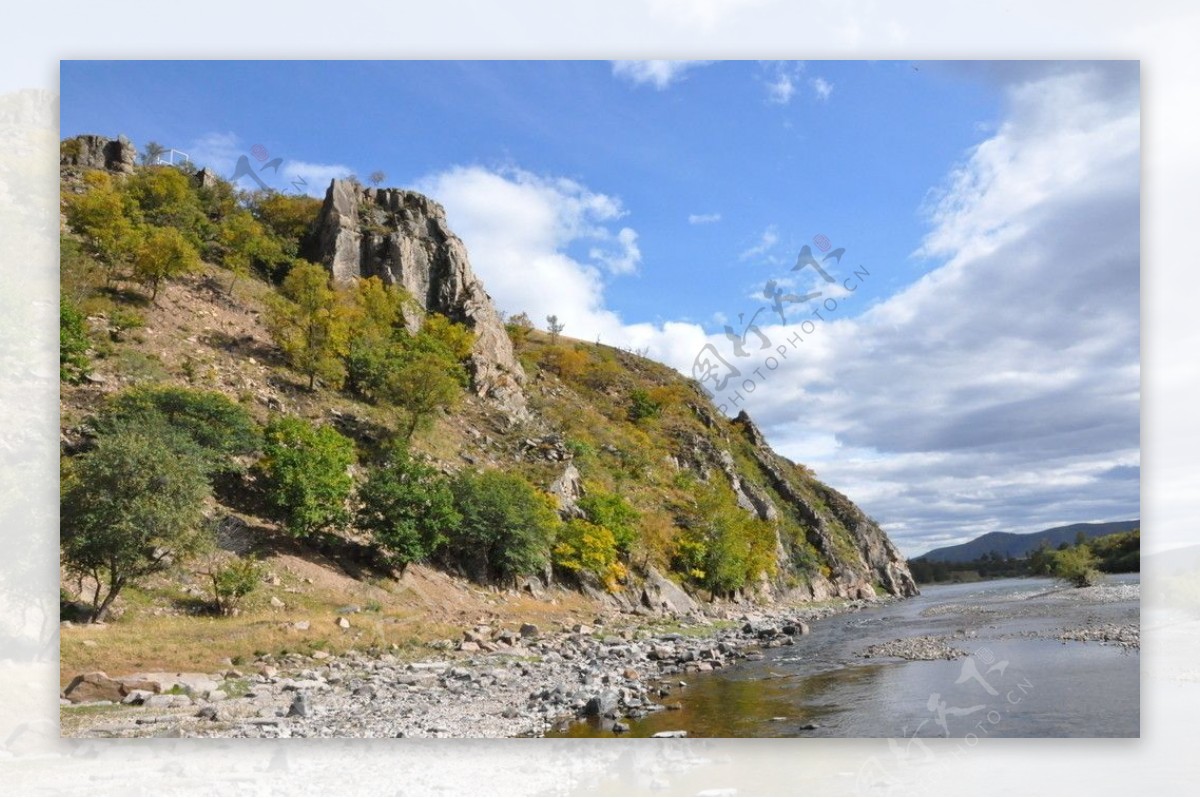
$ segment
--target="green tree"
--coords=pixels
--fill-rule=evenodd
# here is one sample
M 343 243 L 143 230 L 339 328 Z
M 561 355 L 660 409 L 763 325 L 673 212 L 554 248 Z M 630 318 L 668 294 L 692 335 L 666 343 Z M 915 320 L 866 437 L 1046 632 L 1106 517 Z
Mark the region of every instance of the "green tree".
M 310 537 L 327 528 L 341 524 L 348 520 L 347 503 L 354 485 L 349 470 L 357 459 L 353 442 L 329 426 L 317 426 L 297 417 L 279 417 L 268 424 L 264 432 L 264 456 L 258 465 L 267 499 L 275 518 L 294 536 L 302 538 Z
M 231 294 L 237 280 L 250 274 L 252 267 L 259 264 L 268 269 L 285 258 L 284 252 L 276 239 L 247 211 L 237 209 L 223 219 L 217 235 L 223 249 L 223 263 L 233 273 L 228 290 Z
M 404 415 L 403 437 L 407 440 L 437 412 L 453 407 L 459 400 L 469 380 L 463 361 L 473 348 L 474 336 L 470 330 L 437 314 L 428 314 L 418 334 L 412 335 L 395 323 L 402 318 L 402 305 L 389 306 L 381 297 L 370 300 L 382 308 L 373 314 L 361 309 L 374 291 L 368 287 L 360 289 L 356 317 L 376 320 L 364 322 L 362 331 L 356 332 L 346 363 L 351 385 L 358 395 L 399 408 Z M 394 319 L 390 330 L 380 323 L 390 318 Z M 392 306 L 393 317 L 384 311 Z
M 169 166 L 153 166 L 139 170 L 125 180 L 122 192 L 136 205 L 138 220 L 154 226 L 173 228 L 187 239 L 194 247 L 198 247 L 208 234 L 209 222 L 203 211 L 197 188 L 192 179 L 177 168 Z
M 357 514 L 357 526 L 369 533 L 389 564 L 402 572 L 410 563 L 425 560 L 446 542 L 446 533 L 457 526 L 461 519 L 454 506 L 454 497 L 448 481 L 435 469 L 415 459 L 403 445 L 392 448 L 382 465 L 371 471 L 366 481 L 359 489 L 360 507 Z
M 69 301 L 64 296 L 60 300 L 60 381 L 75 382 L 81 380 L 88 367 L 87 351 L 89 347 L 85 316 Z
M 235 469 L 231 458 L 256 452 L 262 441 L 258 426 L 245 409 L 221 393 L 171 386 L 133 387 L 110 398 L 107 405 L 96 419 L 96 427 L 103 435 L 122 430 L 151 430 L 180 453 L 197 457 L 208 473 L 216 473 Z
M 295 266 L 284 280 L 280 295 L 270 297 L 268 308 L 268 324 L 276 343 L 294 368 L 308 378 L 308 389 L 313 390 L 318 376 L 335 386 L 340 384 L 346 370 L 341 357 L 345 354 L 348 335 L 347 312 L 336 291 L 331 287 L 329 274 L 321 266 L 302 261 Z
M 463 392 L 462 386 L 451 365 L 436 355 L 424 352 L 418 352 L 407 358 L 387 374 L 380 392 L 387 401 L 403 411 L 405 418 L 403 433 L 405 440 L 410 440 L 418 428 L 430 421 L 435 413 L 453 407 L 461 397 Z
M 456 508 L 462 519 L 450 536 L 446 548 L 448 559 L 477 581 L 511 580 L 520 575 L 540 572 L 545 568 L 551 544 L 559 523 L 553 500 L 537 491 L 520 476 L 494 470 L 480 472 L 463 472 L 452 484 Z
M 579 499 L 578 505 L 590 522 L 611 530 L 617 550 L 622 553 L 628 553 L 638 537 L 640 514 L 626 499 L 618 494 L 589 489 L 584 496 Z
M 349 332 L 346 359 L 346 387 L 352 392 L 368 399 L 379 400 L 373 392 L 379 385 L 386 371 L 392 367 L 399 336 L 406 336 L 404 309 L 411 299 L 402 288 L 385 285 L 377 276 L 356 281 L 345 297 Z
M 151 301 L 155 301 L 162 281 L 196 271 L 201 267 L 200 257 L 194 245 L 175 227 L 155 227 L 147 228 L 143 238 L 135 249 L 133 262 L 134 272 L 137 279 L 151 288 Z
M 175 452 L 149 434 L 130 430 L 101 438 L 95 449 L 77 458 L 64 483 L 61 512 L 61 550 L 67 568 L 94 579 L 93 620 L 103 620 L 121 589 L 147 576 L 163 571 L 200 549 L 206 540 L 201 511 L 209 488 L 200 462 Z

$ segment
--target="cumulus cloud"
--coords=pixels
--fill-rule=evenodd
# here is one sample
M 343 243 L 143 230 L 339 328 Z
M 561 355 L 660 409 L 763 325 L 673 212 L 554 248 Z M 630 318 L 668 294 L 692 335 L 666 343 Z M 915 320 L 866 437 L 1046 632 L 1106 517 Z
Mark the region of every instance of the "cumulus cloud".
M 589 251 L 589 257 L 601 264 L 612 274 L 630 274 L 635 272 L 641 259 L 641 253 L 637 243 L 638 234 L 632 228 L 622 227 L 614 237 L 606 234 L 599 237 L 604 241 L 611 242 L 611 246 L 593 246 Z
M 660 90 L 664 90 L 674 83 L 682 79 L 688 70 L 707 65 L 709 61 L 687 60 L 624 60 L 611 62 L 613 75 L 629 81 L 635 85 L 649 84 Z
M 527 312 L 536 323 L 555 313 L 567 326 L 564 334 L 589 341 L 598 339 L 607 344 L 648 350 L 652 357 L 674 363 L 688 361 L 706 340 L 702 327 L 686 322 L 627 324 L 605 302 L 606 281 L 633 272 L 641 258 L 636 230 L 619 222 L 627 214 L 618 198 L 593 190 L 573 180 L 540 175 L 514 168 L 495 170 L 474 166 L 455 168 L 420 179 L 416 187 L 444 204 L 451 226 L 467 245 L 472 264 L 498 306 L 509 313 Z M 586 250 L 587 259 L 570 254 Z
M 1128 76 L 1128 65 L 1082 65 L 1073 70 L 1056 69 L 1008 84 L 1009 111 L 996 133 L 973 149 L 926 205 L 931 228 L 917 255 L 942 262 L 914 284 L 864 312 L 824 322 L 745 403 L 784 453 L 811 466 L 886 524 L 909 554 L 999 528 L 1026 531 L 1059 523 L 1137 516 L 1139 449 L 1139 123 L 1137 93 L 1110 89 Z M 764 327 L 772 341 L 781 340 L 795 327 Z
M 706 213 L 704 214 L 690 214 L 688 217 L 688 223 L 692 225 L 699 225 L 715 223 L 721 220 L 721 213 Z

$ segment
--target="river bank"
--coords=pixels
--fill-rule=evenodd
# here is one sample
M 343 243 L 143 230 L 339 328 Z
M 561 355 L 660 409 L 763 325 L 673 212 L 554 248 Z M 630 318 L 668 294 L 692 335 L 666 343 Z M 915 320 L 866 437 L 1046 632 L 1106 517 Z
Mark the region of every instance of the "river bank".
M 218 737 L 537 737 L 584 717 L 609 731 L 623 732 L 631 721 L 681 708 L 689 677 L 724 670 L 741 661 L 762 659 L 766 650 L 792 648 L 816 620 L 890 602 L 883 598 L 755 609 L 717 608 L 716 618 L 694 615 L 670 621 L 619 616 L 547 631 L 530 624 L 504 628 L 473 626 L 455 643 L 446 641 L 437 657 L 405 662 L 388 652 L 375 656 L 363 653 L 264 656 L 249 665 L 206 674 L 145 674 L 107 681 L 94 675 L 64 693 L 100 699 L 62 706 L 63 736 L 130 737 L 159 736 Z

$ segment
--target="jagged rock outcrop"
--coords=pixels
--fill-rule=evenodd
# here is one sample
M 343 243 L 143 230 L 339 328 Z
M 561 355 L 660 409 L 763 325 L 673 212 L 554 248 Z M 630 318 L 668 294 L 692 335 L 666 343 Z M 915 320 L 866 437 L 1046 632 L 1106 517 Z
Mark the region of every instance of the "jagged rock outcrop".
M 770 487 L 786 502 L 807 530 L 808 542 L 817 550 L 828 565 L 829 575 L 815 576 L 807 587 L 814 600 L 838 596 L 846 598 L 865 598 L 875 595 L 876 583 L 892 595 L 905 597 L 917 595 L 919 591 L 904 558 L 882 529 L 844 495 L 818 481 L 799 472 L 794 464 L 774 452 L 748 414 L 743 410 L 733 422 L 750 444 L 755 462 L 770 483 Z M 766 520 L 767 512 L 758 510 L 758 515 Z M 748 482 L 739 480 L 743 493 Z
M 129 140 L 122 137 L 114 139 L 92 134 L 85 134 L 62 140 L 60 144 L 60 166 L 64 166 L 91 169 L 102 169 L 127 174 L 134 172 L 137 155 L 136 147 Z
M 525 375 L 494 305 L 471 268 L 464 243 L 449 229 L 442 206 L 421 194 L 408 190 L 363 188 L 353 181 L 332 180 L 316 226 L 317 257 L 328 267 L 337 283 L 375 276 L 406 289 L 425 311 L 439 313 L 472 329 L 477 336 L 471 359 L 472 385 L 479 395 L 492 397 L 513 416 L 523 417 L 527 413 L 523 388 Z

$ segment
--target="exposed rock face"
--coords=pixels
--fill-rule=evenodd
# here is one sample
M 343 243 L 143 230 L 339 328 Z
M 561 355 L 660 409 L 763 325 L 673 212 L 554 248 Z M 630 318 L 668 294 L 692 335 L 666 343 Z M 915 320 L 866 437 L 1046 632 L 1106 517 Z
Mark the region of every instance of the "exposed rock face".
M 845 496 L 815 479 L 799 472 L 794 464 L 774 452 L 747 413 L 743 410 L 733 422 L 751 444 L 755 461 L 770 483 L 770 487 L 785 501 L 807 529 L 808 542 L 819 551 L 829 566 L 830 575 L 813 577 L 808 588 L 814 601 L 836 596 L 851 599 L 873 597 L 876 583 L 893 595 L 905 597 L 917 595 L 919 591 L 903 557 L 884 531 Z M 768 518 L 767 511 L 755 506 L 760 518 Z M 743 482 L 740 488 L 745 489 L 749 484 Z
M 386 283 L 404 287 L 426 312 L 437 312 L 471 328 L 477 336 L 471 360 L 473 387 L 479 395 L 493 397 L 514 415 L 525 415 L 524 372 L 514 354 L 511 342 L 489 296 L 472 270 L 462 241 L 448 227 L 443 207 L 419 193 L 398 189 L 370 189 L 346 180 L 332 180 L 316 227 L 320 260 L 331 270 L 334 280 L 340 282 L 376 276 Z
M 91 169 L 103 169 L 115 172 L 128 174 L 134 171 L 137 153 L 133 144 L 122 136 L 115 140 L 98 135 L 86 134 L 63 140 L 60 144 L 60 166 L 70 166 Z
M 584 495 L 582 476 L 574 463 L 568 463 L 560 477 L 551 484 L 549 492 L 557 500 L 559 512 L 565 516 L 582 517 L 583 513 L 576 502 Z

